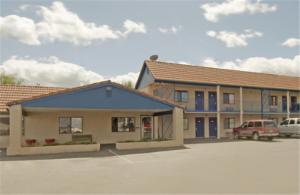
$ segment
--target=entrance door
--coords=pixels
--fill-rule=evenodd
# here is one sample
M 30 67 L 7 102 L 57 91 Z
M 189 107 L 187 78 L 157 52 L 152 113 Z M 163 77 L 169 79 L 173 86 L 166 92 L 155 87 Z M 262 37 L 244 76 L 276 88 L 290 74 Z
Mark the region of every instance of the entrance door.
M 282 96 L 282 112 L 286 112 L 287 110 L 287 97 L 286 96 Z
M 153 117 L 151 116 L 141 116 L 141 124 L 142 138 L 147 139 L 152 139 L 153 137 Z
M 203 138 L 204 136 L 204 118 L 202 117 L 199 117 L 195 118 L 196 125 L 195 123 L 196 129 L 196 137 L 200 137 Z
M 217 137 L 217 118 L 215 117 L 210 117 L 209 120 L 209 137 Z
M 204 92 L 202 91 L 196 91 L 195 94 L 195 110 L 198 111 L 204 111 Z
M 217 96 L 216 92 L 209 92 L 209 111 L 217 111 Z

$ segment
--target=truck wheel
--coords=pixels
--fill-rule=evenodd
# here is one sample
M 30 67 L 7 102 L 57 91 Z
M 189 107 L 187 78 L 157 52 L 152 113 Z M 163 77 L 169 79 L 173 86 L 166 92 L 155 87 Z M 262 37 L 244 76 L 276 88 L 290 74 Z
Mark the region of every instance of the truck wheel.
M 252 139 L 257 141 L 258 139 L 259 141 L 259 136 L 257 132 L 255 132 L 254 134 L 253 132 Z

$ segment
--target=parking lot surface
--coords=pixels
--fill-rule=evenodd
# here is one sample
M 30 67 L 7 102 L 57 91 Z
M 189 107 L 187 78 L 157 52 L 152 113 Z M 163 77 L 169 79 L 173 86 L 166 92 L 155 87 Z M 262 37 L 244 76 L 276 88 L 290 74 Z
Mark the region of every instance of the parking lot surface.
M 143 194 L 160 194 L 164 193 L 175 194 L 234 194 L 258 194 L 299 194 L 299 139 L 276 139 L 272 141 L 241 141 L 214 143 L 199 143 L 187 144 L 185 149 L 179 148 L 175 150 L 151 151 L 147 150 L 143 151 L 122 152 L 108 149 L 99 153 L 90 153 L 25 157 L 1 157 L 0 166 L 0 193 L 5 194 L 34 194 L 54 194 L 75 193 L 79 194 L 94 193 Z

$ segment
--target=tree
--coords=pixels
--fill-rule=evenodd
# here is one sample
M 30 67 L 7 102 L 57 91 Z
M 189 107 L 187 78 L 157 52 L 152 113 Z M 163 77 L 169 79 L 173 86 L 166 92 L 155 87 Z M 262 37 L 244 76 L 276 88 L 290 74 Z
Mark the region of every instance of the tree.
M 133 87 L 133 82 L 128 80 L 129 81 L 122 81 L 122 83 L 120 83 L 126 87 L 133 89 L 134 85 Z
M 24 82 L 22 81 L 24 80 L 18 79 L 14 76 L 13 75 L 9 75 L 2 73 L 0 73 L 0 84 L 7 84 L 16 85 L 20 85 Z

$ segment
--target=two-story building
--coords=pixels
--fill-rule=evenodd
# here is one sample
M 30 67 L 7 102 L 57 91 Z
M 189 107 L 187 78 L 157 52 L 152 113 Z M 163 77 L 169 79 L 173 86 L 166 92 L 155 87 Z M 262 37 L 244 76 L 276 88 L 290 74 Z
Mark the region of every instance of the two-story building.
M 218 138 L 230 136 L 232 132 L 232 128 L 240 125 L 244 121 L 252 119 L 273 119 L 278 123 L 284 119 L 290 117 L 299 117 L 300 87 L 300 77 L 294 77 L 279 75 L 260 73 L 196 66 L 163 62 L 152 60 L 146 60 L 143 65 L 135 88 L 146 93 L 156 96 L 181 105 L 185 108 L 184 115 L 184 138 Z

